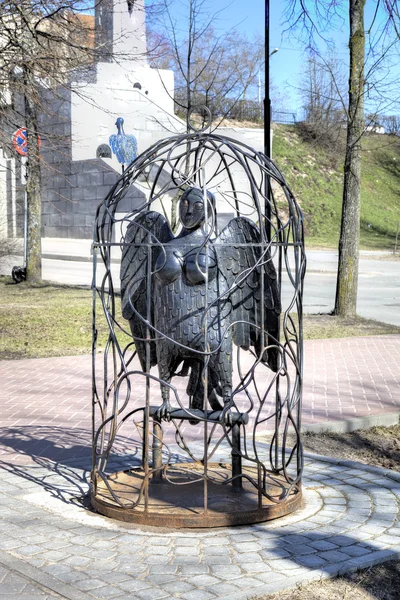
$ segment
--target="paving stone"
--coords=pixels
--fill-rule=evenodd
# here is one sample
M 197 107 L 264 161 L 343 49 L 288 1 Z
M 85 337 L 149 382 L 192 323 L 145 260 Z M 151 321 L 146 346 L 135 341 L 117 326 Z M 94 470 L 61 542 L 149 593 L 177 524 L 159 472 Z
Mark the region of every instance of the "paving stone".
M 208 565 L 202 564 L 198 564 L 194 565 L 180 565 L 179 570 L 180 574 L 185 575 L 183 576 L 192 575 L 207 574 L 210 572 L 210 568 Z M 211 567 L 212 571 L 216 567 Z M 230 567 L 230 565 L 228 565 L 224 568 Z
M 345 549 L 345 553 L 350 556 L 352 557 L 356 557 L 365 555 L 371 553 L 372 549 L 364 546 L 361 546 L 357 544 L 358 545 L 350 546 L 346 546 Z
M 242 565 L 227 564 L 229 565 L 215 565 L 211 566 L 211 572 L 218 577 L 224 576 L 231 577 L 236 575 L 240 576 L 242 573 L 241 569 Z
M 253 553 L 255 552 L 249 553 L 237 553 L 236 555 L 236 559 L 240 562 L 262 562 L 261 551 L 259 552 L 261 553 Z
M 183 600 L 213 600 L 217 597 L 212 593 L 203 589 L 200 590 L 194 590 L 190 592 L 185 593 L 180 596 Z
M 317 540 L 315 541 L 309 541 L 310 545 L 318 550 L 322 550 L 322 551 L 326 550 L 330 550 L 337 549 L 338 545 L 331 542 L 332 541 L 324 540 Z
M 257 579 L 265 583 L 265 584 L 269 584 L 272 582 L 278 583 L 284 581 L 288 579 L 288 573 L 284 572 L 280 573 L 272 570 L 267 570 L 269 571 L 257 573 Z
M 274 548 L 270 550 L 262 550 L 258 553 L 262 558 L 263 559 L 268 561 L 271 557 L 276 558 L 283 558 L 281 559 L 289 558 L 295 553 L 295 549 L 291 552 L 282 548 L 276 549 Z
M 181 555 L 188 556 L 198 556 L 200 553 L 200 548 L 196 546 L 197 547 L 188 547 L 182 546 L 184 547 L 176 547 L 174 550 L 174 554 L 177 556 Z
M 214 536 L 216 537 L 208 537 L 205 543 L 206 543 L 207 547 L 208 547 L 212 545 L 216 545 L 220 546 L 227 545 L 231 544 L 231 541 L 226 537 Z
M 203 574 L 203 575 L 192 576 L 190 579 L 191 584 L 195 586 L 203 587 L 206 586 L 212 586 L 216 584 L 220 583 L 220 579 L 217 578 L 210 575 Z
M 104 581 L 103 581 L 96 579 L 85 579 L 79 581 L 75 583 L 75 586 L 79 589 L 85 591 L 96 590 L 96 588 L 105 587 L 104 585 Z
M 163 585 L 163 590 L 164 590 L 172 594 L 174 594 L 186 592 L 193 590 L 193 586 L 189 583 L 185 581 L 180 581 L 176 580 L 178 581 L 173 582 Z
M 399 545 L 400 541 L 398 536 L 393 536 L 389 534 L 385 534 L 381 536 L 380 535 L 379 541 L 384 544 L 391 545 Z
M 340 547 L 344 547 L 349 545 L 353 545 L 354 541 L 351 537 L 337 535 L 339 536 L 333 536 L 329 538 L 330 542 L 335 544 Z
M 232 564 L 233 560 L 230 556 L 222 555 L 207 555 L 203 557 L 203 561 L 205 564 L 212 565 L 227 565 Z
M 257 552 L 262 549 L 261 548 L 260 544 L 255 542 L 245 542 L 241 543 L 235 543 L 234 542 L 233 547 L 237 552 L 246 553 L 253 552 Z
M 240 588 L 238 587 L 233 583 L 221 583 L 214 585 L 212 588 L 212 593 L 214 593 L 218 598 L 220 597 L 224 598 L 229 598 L 229 596 L 238 592 L 239 592 Z
M 3 594 L 10 594 L 20 593 L 26 588 L 28 581 L 20 575 L 13 573 L 8 573 L 2 582 L 1 586 L 1 590 Z
M 119 588 L 110 585 L 99 588 L 95 589 L 97 590 L 92 590 L 93 595 L 97 598 L 106 600 L 109 598 L 113 598 L 116 596 L 120 595 L 121 591 Z
M 192 537 L 189 537 L 185 538 L 178 538 L 174 540 L 174 545 L 176 548 L 182 546 L 190 546 L 190 547 L 199 545 L 201 541 L 197 538 Z
M 18 554 L 25 556 L 29 556 L 41 553 L 43 549 L 39 546 L 34 545 L 30 545 L 28 546 L 24 546 L 19 548 L 18 550 Z
M 214 545 L 215 546 L 204 547 L 203 551 L 205 555 L 229 555 L 230 553 L 230 547 L 228 546 L 222 546 L 222 547 Z
M 235 585 L 242 589 L 246 589 L 246 590 L 250 589 L 257 588 L 264 585 L 264 582 L 259 579 L 245 576 L 242 577 L 237 579 L 234 582 Z
M 250 533 L 245 533 L 241 534 L 232 534 L 230 537 L 231 542 L 235 544 L 249 542 L 257 542 L 257 538 L 254 534 Z
M 170 594 L 164 590 L 160 589 L 150 589 L 140 590 L 136 592 L 134 598 L 141 600 L 159 600 L 163 599 L 170 598 Z
M 127 592 L 134 592 L 145 589 L 150 587 L 149 583 L 135 579 L 132 579 L 132 578 L 127 581 L 119 582 L 118 587 Z
M 69 557 L 70 555 L 71 554 L 67 551 L 57 550 L 45 550 L 47 551 L 40 553 L 42 554 L 36 555 L 42 557 L 48 561 L 54 562 L 58 562 Z
M 67 567 L 63 565 L 55 564 L 57 565 L 49 565 L 44 567 L 43 570 L 53 576 L 57 578 L 66 583 L 73 583 L 77 581 L 81 580 L 87 577 L 86 573 L 79 571 L 74 570 Z
M 325 560 L 330 563 L 342 562 L 343 561 L 348 560 L 349 556 L 345 553 L 345 549 L 342 553 L 340 550 L 331 550 L 329 551 L 322 552 L 318 555 Z
M 166 564 L 160 565 L 156 564 L 158 565 L 151 565 L 149 568 L 149 572 L 154 574 L 161 573 L 168 573 L 172 574 L 177 572 L 179 567 L 175 564 Z
M 250 573 L 257 573 L 270 571 L 273 569 L 267 563 L 263 562 L 261 563 L 241 563 L 241 567 L 245 572 Z
M 171 546 L 158 546 L 160 547 L 154 546 L 149 546 L 151 547 L 147 547 L 144 549 L 144 553 L 148 555 L 165 555 L 169 554 L 172 550 Z M 186 549 L 191 551 L 191 548 Z M 176 553 L 176 548 L 175 551 Z
M 155 564 L 167 564 L 171 559 L 169 555 L 148 555 L 143 558 L 143 560 L 146 564 L 150 565 Z M 189 560 L 195 560 L 195 557 L 189 556 L 191 557 L 178 557 L 177 556 L 176 561 L 181 560 L 186 558 Z
M 62 560 L 63 565 L 64 564 L 65 564 L 78 567 L 84 567 L 84 566 L 89 564 L 90 563 L 90 559 L 86 557 L 80 556 L 72 556 Z
M 124 581 L 126 581 L 131 577 L 127 573 L 111 571 L 104 574 L 104 576 L 103 583 L 104 581 L 111 584 L 117 584 Z M 136 564 L 135 568 L 136 570 L 137 566 Z
M 322 558 L 320 556 L 314 555 L 307 555 L 296 558 L 296 561 L 301 565 L 311 568 L 318 568 L 324 565 L 326 565 L 326 561 Z

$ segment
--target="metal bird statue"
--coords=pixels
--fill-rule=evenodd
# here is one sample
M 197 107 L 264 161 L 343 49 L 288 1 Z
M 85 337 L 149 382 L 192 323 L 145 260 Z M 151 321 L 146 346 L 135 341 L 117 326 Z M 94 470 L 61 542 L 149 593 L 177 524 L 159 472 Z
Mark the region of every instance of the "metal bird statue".
M 130 134 L 125 134 L 123 126 L 124 120 L 122 117 L 118 117 L 115 124 L 119 133 L 110 136 L 109 140 L 109 144 L 119 163 L 123 165 L 122 169 L 124 172 L 124 165 L 129 163 L 137 157 L 137 142 L 135 136 Z
M 279 354 L 278 345 L 281 304 L 276 273 L 267 244 L 263 245 L 261 233 L 256 225 L 245 217 L 233 218 L 218 236 L 212 233 L 215 220 L 215 198 L 208 191 L 206 203 L 202 190 L 191 187 L 184 192 L 180 200 L 179 215 L 182 229 L 175 238 L 165 217 L 158 212 L 150 211 L 138 215 L 128 226 L 123 246 L 121 265 L 121 286 L 122 314 L 129 322 L 143 371 L 149 366 L 158 365 L 161 386 L 162 402 L 157 415 L 158 419 L 168 418 L 171 408 L 169 399 L 171 379 L 176 375 L 189 376 L 187 391 L 190 400 L 189 409 L 204 409 L 205 383 L 203 376 L 204 366 L 208 367 L 207 400 L 213 410 L 223 410 L 226 415 L 232 405 L 232 360 L 233 344 L 247 350 L 252 346 L 260 360 L 275 372 L 279 369 Z M 150 347 L 148 356 L 145 345 L 149 343 Z

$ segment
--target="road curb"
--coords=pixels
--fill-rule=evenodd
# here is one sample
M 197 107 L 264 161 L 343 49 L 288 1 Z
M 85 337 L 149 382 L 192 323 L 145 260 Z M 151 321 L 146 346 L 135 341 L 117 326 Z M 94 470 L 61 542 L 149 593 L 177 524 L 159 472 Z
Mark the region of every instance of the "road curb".
M 349 433 L 361 429 L 368 429 L 374 426 L 390 426 L 399 424 L 400 420 L 400 412 L 393 412 L 384 414 L 372 415 L 337 421 L 328 421 L 319 423 L 307 424 L 302 425 L 302 432 L 321 433 L 325 432 L 334 433 Z
M 4 566 L 7 569 L 14 572 L 40 586 L 56 594 L 61 598 L 65 598 L 68 600 L 88 600 L 88 595 L 54 577 L 29 564 L 23 560 L 4 552 L 0 553 L 0 565 Z

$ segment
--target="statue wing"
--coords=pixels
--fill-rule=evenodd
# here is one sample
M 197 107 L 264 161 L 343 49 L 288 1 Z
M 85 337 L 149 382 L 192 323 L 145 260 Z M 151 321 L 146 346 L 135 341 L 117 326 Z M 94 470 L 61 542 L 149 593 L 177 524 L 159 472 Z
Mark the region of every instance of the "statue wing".
M 151 271 L 153 272 L 157 258 L 163 250 L 163 244 L 172 240 L 174 236 L 165 217 L 153 211 L 140 214 L 131 221 L 127 228 L 122 250 L 120 277 L 121 281 L 121 291 L 122 313 L 123 317 L 129 320 L 142 368 L 145 368 L 145 344 L 143 340 L 147 334 L 147 327 L 143 320 L 147 320 L 149 309 L 152 323 L 153 321 L 153 302 L 149 308 L 147 304 L 148 279 L 149 243 L 151 244 Z M 155 342 L 150 344 L 151 366 L 156 364 Z M 154 333 L 150 331 L 150 335 L 154 338 Z
M 231 220 L 218 237 L 215 244 L 218 260 L 218 269 L 227 282 L 230 290 L 230 299 L 232 306 L 232 321 L 237 322 L 233 328 L 233 340 L 236 345 L 247 350 L 252 345 L 259 356 L 261 349 L 262 341 L 264 336 L 264 345 L 269 345 L 261 360 L 267 363 L 273 371 L 277 371 L 279 367 L 279 352 L 277 345 L 279 338 L 281 303 L 276 271 L 271 258 L 270 251 L 260 247 L 261 237 L 259 230 L 253 222 L 243 217 L 239 217 Z M 264 334 L 261 330 L 262 300 L 264 308 Z M 262 289 L 262 273 L 264 277 L 263 299 L 261 296 Z

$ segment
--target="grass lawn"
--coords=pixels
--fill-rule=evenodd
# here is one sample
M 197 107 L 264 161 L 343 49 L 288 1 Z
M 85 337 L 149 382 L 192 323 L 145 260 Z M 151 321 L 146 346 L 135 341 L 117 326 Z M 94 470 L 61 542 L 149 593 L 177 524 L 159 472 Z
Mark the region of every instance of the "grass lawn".
M 340 230 L 343 182 L 343 158 L 341 153 L 330 151 L 312 143 L 303 140 L 295 126 L 274 125 L 273 158 L 283 173 L 304 213 L 307 247 L 337 248 Z M 394 247 L 397 224 L 400 220 L 400 140 L 396 136 L 369 134 L 362 137 L 361 225 L 360 244 L 362 249 L 387 249 L 391 251 Z
M 13 359 L 86 354 L 91 352 L 92 340 L 92 293 L 89 289 L 61 286 L 48 283 L 40 286 L 31 286 L 24 282 L 16 286 L 9 277 L 0 277 L 0 359 Z M 304 331 L 305 339 L 313 339 L 346 337 L 400 333 L 400 328 L 359 318 L 349 321 L 326 315 L 306 315 L 304 321 Z M 121 316 L 120 307 L 120 299 L 116 297 L 116 318 L 123 327 L 129 329 L 128 324 Z M 107 331 L 105 327 L 99 333 L 98 349 L 104 348 L 107 338 Z M 98 302 L 97 310 L 102 310 Z M 126 344 L 129 338 L 125 336 Z
M 0 277 L 0 359 L 13 359 L 86 354 L 91 352 L 92 344 L 92 293 L 90 289 L 69 287 L 48 283 L 38 286 L 32 286 L 25 282 L 15 285 L 9 277 Z M 107 339 L 107 333 L 105 329 L 99 332 L 98 348 L 104 347 Z M 116 316 L 120 323 L 128 325 L 121 316 L 119 298 L 116 298 Z M 97 301 L 97 310 L 101 308 Z

